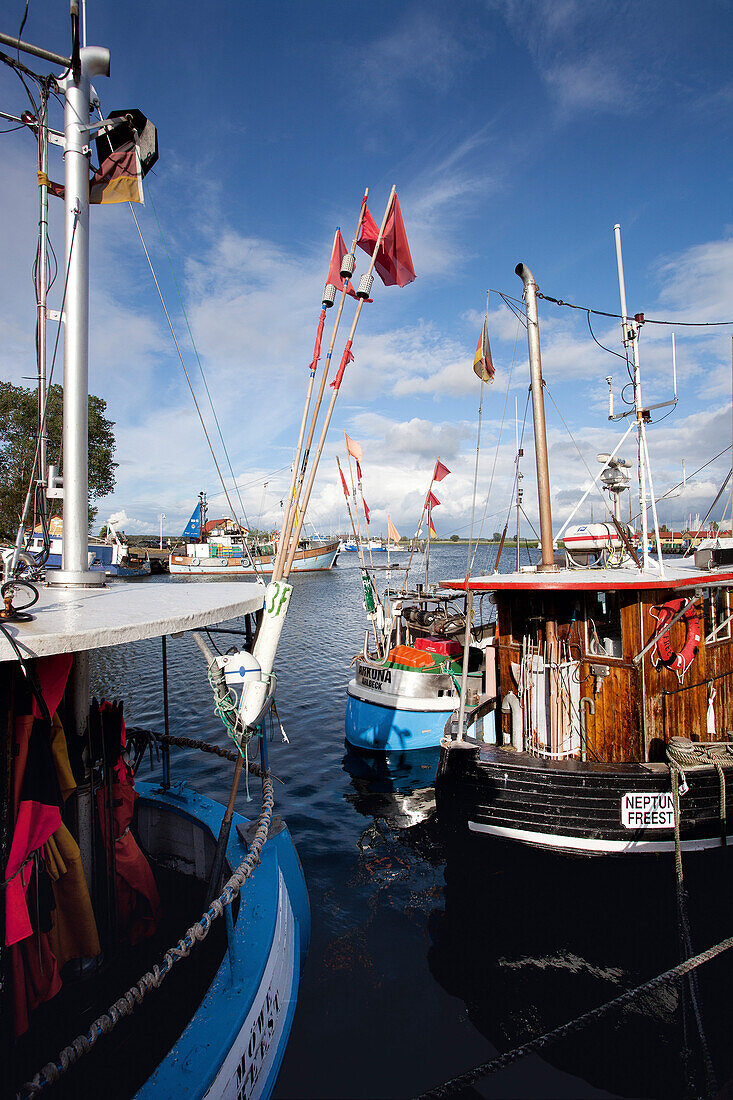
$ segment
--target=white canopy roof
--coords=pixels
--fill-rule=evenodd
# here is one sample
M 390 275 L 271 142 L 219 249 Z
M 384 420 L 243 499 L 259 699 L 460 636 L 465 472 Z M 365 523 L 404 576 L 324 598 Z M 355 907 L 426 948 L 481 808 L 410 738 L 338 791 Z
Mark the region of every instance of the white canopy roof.
M 12 636 L 24 656 L 36 657 L 101 648 L 213 625 L 258 610 L 263 606 L 265 587 L 257 582 L 188 582 L 147 580 L 143 582 L 117 583 L 94 589 L 71 589 L 41 588 L 38 602 L 28 611 L 35 617 L 28 623 L 4 622 L 5 628 Z M 17 656 L 4 634 L 0 630 L 0 661 L 17 660 Z

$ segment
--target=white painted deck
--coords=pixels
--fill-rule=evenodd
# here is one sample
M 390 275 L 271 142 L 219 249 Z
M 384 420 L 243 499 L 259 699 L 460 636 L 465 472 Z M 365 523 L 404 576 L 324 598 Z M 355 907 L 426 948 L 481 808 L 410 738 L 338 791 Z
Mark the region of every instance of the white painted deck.
M 653 566 L 644 572 L 632 567 L 587 569 L 562 567 L 556 572 L 539 572 L 535 569 L 527 568 L 519 572 L 471 576 L 469 587 L 475 591 L 570 590 L 635 590 L 667 588 L 687 590 L 700 586 L 721 587 L 733 584 L 733 569 L 730 565 L 707 570 L 696 568 L 694 561 L 664 560 L 664 576 Z M 439 581 L 439 587 L 450 590 L 466 590 L 465 579 L 455 578 Z
M 178 583 L 149 581 L 133 585 L 115 585 L 79 590 L 41 588 L 39 600 L 29 611 L 34 617 L 30 623 L 3 623 L 24 655 L 36 657 L 101 648 L 213 625 L 258 610 L 263 606 L 265 587 L 256 582 L 208 583 Z M 0 631 L 0 661 L 17 660 L 16 655 L 4 635 Z

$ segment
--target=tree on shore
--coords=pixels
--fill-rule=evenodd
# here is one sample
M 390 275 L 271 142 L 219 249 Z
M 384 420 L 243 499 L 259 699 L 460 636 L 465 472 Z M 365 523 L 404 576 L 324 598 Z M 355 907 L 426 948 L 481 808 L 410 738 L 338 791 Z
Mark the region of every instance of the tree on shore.
M 0 380 L 0 535 L 12 539 L 16 534 L 34 465 L 37 444 L 38 390 L 17 386 Z M 97 509 L 92 502 L 111 493 L 115 486 L 115 471 L 118 465 L 114 460 L 115 446 L 114 423 L 106 417 L 106 401 L 92 394 L 88 396 L 89 472 L 89 527 L 96 516 Z M 49 390 L 46 423 L 49 463 L 61 465 L 62 409 L 63 387 L 54 384 Z

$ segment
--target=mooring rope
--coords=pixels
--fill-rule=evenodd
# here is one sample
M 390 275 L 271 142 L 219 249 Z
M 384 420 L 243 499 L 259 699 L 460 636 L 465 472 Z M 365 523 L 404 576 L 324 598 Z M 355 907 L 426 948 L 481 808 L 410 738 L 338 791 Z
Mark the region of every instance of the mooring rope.
M 191 926 L 180 940 L 165 953 L 162 963 L 155 965 L 148 971 L 99 1017 L 91 1025 L 87 1032 L 79 1035 L 68 1045 L 61 1050 L 56 1060 L 47 1064 L 28 1082 L 22 1086 L 15 1100 L 23 1100 L 40 1094 L 45 1088 L 54 1083 L 85 1054 L 89 1053 L 102 1036 L 110 1033 L 121 1019 L 131 1015 L 151 990 L 159 988 L 176 963 L 189 956 L 194 946 L 205 939 L 214 921 L 222 916 L 226 907 L 231 905 L 260 861 L 261 852 L 268 835 L 274 804 L 273 784 L 268 772 L 262 774 L 263 790 L 262 808 L 253 840 L 247 855 L 232 874 L 221 892 L 198 921 Z M 176 737 L 175 742 L 189 740 Z
M 682 962 L 667 971 L 564 1024 L 460 1075 L 420 1095 L 416 1100 L 437 1100 L 454 1095 L 467 1088 L 482 1078 L 505 1068 L 529 1054 L 537 1051 L 552 1042 L 567 1036 L 613 1010 L 628 1005 L 638 996 L 652 991 L 665 984 L 678 980 L 733 947 L 733 935 L 701 953 Z

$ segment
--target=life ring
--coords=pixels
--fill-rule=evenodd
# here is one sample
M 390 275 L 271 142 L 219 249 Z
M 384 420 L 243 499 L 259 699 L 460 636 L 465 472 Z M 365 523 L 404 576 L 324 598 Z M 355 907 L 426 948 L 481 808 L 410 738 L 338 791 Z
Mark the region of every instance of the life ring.
M 653 607 L 650 612 L 657 622 L 657 632 L 656 645 L 651 655 L 652 663 L 656 669 L 661 665 L 676 672 L 680 684 L 685 673 L 697 655 L 701 638 L 699 617 L 693 604 L 688 604 L 681 620 L 685 625 L 685 639 L 682 649 L 678 652 L 672 649 L 669 630 L 659 633 L 681 610 L 686 602 L 683 598 L 666 602 L 660 608 L 657 615 Z
M 198 558 L 193 558 L 191 561 L 191 566 L 193 567 L 197 567 L 200 563 Z

